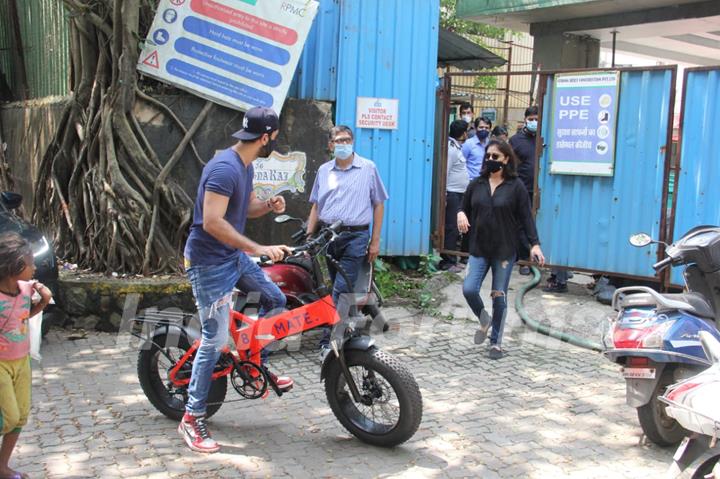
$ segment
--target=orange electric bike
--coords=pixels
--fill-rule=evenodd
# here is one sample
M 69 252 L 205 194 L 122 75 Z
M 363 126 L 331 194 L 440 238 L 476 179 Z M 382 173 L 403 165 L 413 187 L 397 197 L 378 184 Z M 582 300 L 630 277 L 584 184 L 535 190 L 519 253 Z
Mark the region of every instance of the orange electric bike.
M 391 447 L 409 440 L 419 427 L 422 415 L 422 400 L 419 388 L 413 376 L 398 359 L 378 349 L 369 335 L 373 319 L 354 312 L 368 310 L 361 304 L 368 296 L 354 297 L 349 314 L 339 314 L 330 294 L 329 284 L 321 278 L 329 261 L 340 274 L 345 274 L 339 263 L 326 252 L 341 225 L 337 223 L 321 230 L 315 239 L 294 249 L 293 257 L 305 256 L 312 261 L 316 278 L 316 295 L 305 303 L 288 311 L 269 317 L 258 318 L 242 306 L 243 294 L 230 312 L 229 331 L 235 347 L 227 347 L 216 364 L 208 399 L 207 417 L 216 413 L 225 401 L 228 377 L 234 390 L 244 399 L 258 399 L 266 397 L 271 390 L 281 397 L 286 391 L 281 390 L 261 363 L 261 351 L 277 341 L 322 326 L 333 326 L 332 353 L 327 355 L 321 367 L 320 378 L 324 383 L 327 400 L 335 416 L 348 431 L 364 442 L 378 446 Z M 135 319 L 145 324 L 142 345 L 138 359 L 138 377 L 143 390 L 154 407 L 168 417 L 179 421 L 185 411 L 194 355 L 200 344 L 201 332 L 194 315 L 184 315 L 180 320 L 149 315 Z

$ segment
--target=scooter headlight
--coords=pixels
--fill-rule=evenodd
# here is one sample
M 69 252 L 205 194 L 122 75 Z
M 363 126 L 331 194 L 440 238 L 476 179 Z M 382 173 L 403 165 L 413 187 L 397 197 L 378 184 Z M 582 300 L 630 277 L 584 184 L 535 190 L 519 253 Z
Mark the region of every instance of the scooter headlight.
M 667 332 L 674 324 L 676 320 L 669 320 L 659 324 L 651 329 L 644 337 L 642 340 L 642 348 L 648 348 L 657 349 L 662 347 L 665 336 Z
M 50 247 L 48 241 L 43 235 L 40 240 L 32 244 L 33 254 L 34 258 L 40 257 L 44 255 L 49 251 Z

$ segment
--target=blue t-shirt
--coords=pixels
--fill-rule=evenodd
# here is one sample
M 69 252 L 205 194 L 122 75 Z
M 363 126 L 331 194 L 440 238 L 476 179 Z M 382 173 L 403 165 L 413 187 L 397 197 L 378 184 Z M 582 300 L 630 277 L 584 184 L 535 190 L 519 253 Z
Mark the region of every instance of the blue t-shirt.
M 253 184 L 254 171 L 252 164 L 246 167 L 239 156 L 231 147 L 217 153 L 215 157 L 204 167 L 198 188 L 194 210 L 193 221 L 185 248 L 184 255 L 194 265 L 216 265 L 225 263 L 236 259 L 241 251 L 225 245 L 203 230 L 203 203 L 206 190 L 225 196 L 229 198 L 225 219 L 240 233 L 244 232 Z

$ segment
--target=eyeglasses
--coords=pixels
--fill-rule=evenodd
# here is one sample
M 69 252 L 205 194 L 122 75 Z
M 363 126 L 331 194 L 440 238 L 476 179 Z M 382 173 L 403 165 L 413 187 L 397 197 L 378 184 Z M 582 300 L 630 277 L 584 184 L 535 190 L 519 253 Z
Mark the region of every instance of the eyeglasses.
M 345 145 L 354 143 L 353 142 L 353 139 L 349 137 L 340 137 L 342 138 L 337 138 L 332 141 L 335 144 L 341 144 Z
M 484 158 L 487 159 L 491 159 L 496 161 L 501 159 L 503 156 L 496 153 L 487 153 Z

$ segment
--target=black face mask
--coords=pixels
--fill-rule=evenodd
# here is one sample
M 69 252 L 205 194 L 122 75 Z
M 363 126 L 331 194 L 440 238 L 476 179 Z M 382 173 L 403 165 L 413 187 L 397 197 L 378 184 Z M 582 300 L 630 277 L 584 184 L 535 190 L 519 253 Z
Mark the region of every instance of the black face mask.
M 504 163 L 498 160 L 496 160 L 488 159 L 484 161 L 485 167 L 489 173 L 494 173 L 503 169 L 505 165 L 504 164 Z
M 274 150 L 276 152 L 277 144 L 276 140 L 270 140 L 261 150 L 259 154 L 259 157 L 264 158 L 268 158 Z
M 485 141 L 488 137 L 490 135 L 490 131 L 486 130 L 477 130 L 477 134 L 478 138 L 482 141 Z

